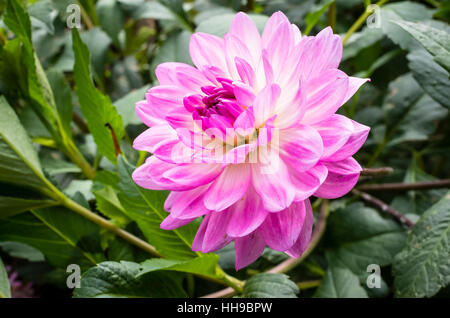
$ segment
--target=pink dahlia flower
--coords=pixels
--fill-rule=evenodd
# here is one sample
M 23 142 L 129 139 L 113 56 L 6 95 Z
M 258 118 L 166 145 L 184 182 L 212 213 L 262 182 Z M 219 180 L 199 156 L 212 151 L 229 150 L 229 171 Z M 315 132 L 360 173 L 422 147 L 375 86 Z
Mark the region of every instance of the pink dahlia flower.
M 370 128 L 335 113 L 367 80 L 348 76 L 338 69 L 342 54 L 342 41 L 328 27 L 315 36 L 302 36 L 299 29 L 278 11 L 268 21 L 261 36 L 250 18 L 244 13 L 237 13 L 224 39 L 204 33 L 193 33 L 190 42 L 190 54 L 195 67 L 180 63 L 163 63 L 155 70 L 160 85 L 149 89 L 145 100 L 137 103 L 136 110 L 141 119 L 149 128 L 134 140 L 134 148 L 153 153 L 144 164 L 135 170 L 133 177 L 137 184 L 147 189 L 171 191 L 165 203 L 165 209 L 171 213 L 161 224 L 161 228 L 169 230 L 182 226 L 203 215 L 203 220 L 192 245 L 193 251 L 214 252 L 234 240 L 236 252 L 236 270 L 255 262 L 266 246 L 298 258 L 306 249 L 312 232 L 313 216 L 309 197 L 336 198 L 344 195 L 353 188 L 362 169 L 353 156 L 366 140 Z

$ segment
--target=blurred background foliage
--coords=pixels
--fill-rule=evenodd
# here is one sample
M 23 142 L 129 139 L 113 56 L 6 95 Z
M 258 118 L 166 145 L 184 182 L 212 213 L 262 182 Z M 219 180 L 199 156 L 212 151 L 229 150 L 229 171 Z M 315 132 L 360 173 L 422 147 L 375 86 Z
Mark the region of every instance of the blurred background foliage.
M 42 0 L 36 1 L 0 0 L 0 242 L 0 256 L 6 267 L 0 261 L 0 296 L 70 297 L 73 291 L 65 287 L 67 264 L 79 264 L 83 273 L 82 286 L 73 293 L 77 297 L 114 296 L 166 297 L 200 296 L 220 289 L 219 283 L 235 286 L 222 270 L 248 283 L 237 288 L 244 296 L 325 297 L 448 297 L 450 277 L 450 200 L 444 183 L 450 178 L 449 73 L 450 0 L 380 1 L 375 12 L 366 12 L 371 0 L 213 0 L 158 0 Z M 170 232 L 159 230 L 159 224 L 165 215 L 162 206 L 166 193 L 139 189 L 130 178 L 131 171 L 145 159 L 145 154 L 131 149 L 132 140 L 145 129 L 135 114 L 134 105 L 156 81 L 154 70 L 158 64 L 168 61 L 191 63 L 188 47 L 190 35 L 197 31 L 223 36 L 237 10 L 248 12 L 261 31 L 269 15 L 280 9 L 306 34 L 313 35 L 329 24 L 345 41 L 341 69 L 350 75 L 371 78 L 339 112 L 371 127 L 369 138 L 356 157 L 363 167 L 393 167 L 393 173 L 376 177 L 361 176 L 361 187 L 373 184 L 443 181 L 444 187 L 375 192 L 376 197 L 417 225 L 411 229 L 354 193 L 331 203 L 325 233 L 318 245 L 302 263 L 284 275 L 263 273 L 287 258 L 284 254 L 267 249 L 258 261 L 238 273 L 234 272 L 234 250 L 232 244 L 215 254 L 200 255 L 189 250 L 198 223 Z M 369 289 L 366 284 L 368 263 L 382 266 L 381 288 Z M 115 236 L 118 230 L 125 230 L 157 249 L 153 256 L 140 246 Z M 80 7 L 81 28 L 72 32 L 66 25 L 73 11 L 67 10 L 72 3 Z M 112 276 L 111 272 L 129 279 L 127 285 Z M 371 13 L 377 26 L 365 24 Z M 115 228 L 109 232 L 104 219 L 109 219 Z M 316 201 L 313 208 L 318 214 L 320 202 Z M 199 278 L 198 274 L 208 277 L 210 281 Z M 159 254 L 166 259 L 152 258 Z

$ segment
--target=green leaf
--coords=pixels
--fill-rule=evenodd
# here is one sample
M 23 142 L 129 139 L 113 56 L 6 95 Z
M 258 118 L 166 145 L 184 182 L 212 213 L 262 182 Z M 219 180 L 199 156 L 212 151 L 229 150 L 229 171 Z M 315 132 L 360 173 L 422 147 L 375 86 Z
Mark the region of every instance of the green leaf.
M 52 206 L 57 204 L 57 202 L 52 200 L 35 200 L 22 198 L 12 197 L 0 196 L 0 219 L 8 217 L 17 214 L 28 211 L 31 209 L 47 207 Z
M 110 101 L 109 97 L 105 96 L 98 91 L 92 82 L 89 69 L 90 62 L 88 48 L 82 41 L 77 30 L 73 28 L 72 32 L 73 48 L 75 56 L 74 76 L 76 85 L 76 91 L 79 98 L 80 105 L 90 131 L 98 147 L 98 151 L 113 163 L 116 163 L 116 152 L 111 131 L 108 127 L 108 124 L 113 130 L 119 142 L 124 134 L 124 130 L 121 118 L 117 111 Z
M 198 32 L 202 32 L 212 34 L 221 37 L 228 31 L 232 21 L 235 16 L 235 13 L 228 13 L 217 16 L 214 16 L 201 22 L 197 27 L 195 31 Z M 249 17 L 253 20 L 257 27 L 261 34 L 268 19 L 268 16 L 257 14 L 249 14 Z
M 395 23 L 397 24 L 409 33 L 418 41 L 424 46 L 426 50 L 432 54 L 434 60 L 440 65 L 450 72 L 450 35 L 446 32 L 427 25 L 422 23 L 417 23 L 402 21 L 396 21 Z
M 31 24 L 29 16 L 16 0 L 12 0 L 7 2 L 8 3 L 7 12 L 4 18 L 5 23 L 21 40 L 25 42 L 27 41 L 31 41 Z
M 4 252 L 9 254 L 12 257 L 25 259 L 31 262 L 41 262 L 45 260 L 45 256 L 38 250 L 26 244 L 21 243 L 17 242 L 10 242 L 6 241 L 4 242 L 0 242 L 0 247 Z
M 405 248 L 396 256 L 393 268 L 395 295 L 398 297 L 430 297 L 434 295 L 442 288 L 446 286 L 450 283 L 450 194 L 449 191 L 441 200 L 426 211 L 420 218 L 409 235 Z
M 68 264 L 78 264 L 83 268 L 91 266 L 104 260 L 103 252 L 100 247 L 99 230 L 96 225 L 80 216 L 62 207 L 51 207 L 53 208 L 37 209 L 29 213 L 20 214 L 6 219 L 0 222 L 0 241 L 13 241 L 23 243 L 33 247 L 37 249 L 45 255 L 47 261 L 52 265 L 61 268 L 66 268 Z
M 80 288 L 75 289 L 74 293 L 74 297 L 79 298 L 85 298 L 89 297 L 102 298 L 118 297 L 123 298 L 137 298 L 154 297 L 158 298 L 177 297 L 188 297 L 181 286 L 182 280 L 182 276 L 171 273 L 158 272 L 140 276 L 141 265 L 136 263 L 124 261 L 118 262 L 108 262 L 101 263 L 90 269 L 82 276 Z
M 183 7 L 184 0 L 159 0 L 158 2 L 165 6 L 166 8 L 170 10 L 172 14 L 176 17 L 180 24 L 187 30 L 191 32 L 193 31 L 192 23 L 191 23 L 187 14 Z
M 357 32 L 353 33 L 346 43 L 346 44 L 343 48 L 342 62 L 357 55 L 361 50 L 370 46 L 374 44 L 383 38 L 383 34 L 379 28 L 369 28 L 365 27 L 361 32 Z
M 218 278 L 219 276 L 216 271 L 219 256 L 212 254 L 208 254 L 201 257 L 198 257 L 190 260 L 184 261 L 179 260 L 159 259 L 156 258 L 147 260 L 141 264 L 141 268 L 138 277 L 146 274 L 151 272 L 163 270 L 171 271 L 175 271 L 187 273 L 197 274 L 214 278 Z
M 119 43 L 118 36 L 121 30 L 125 20 L 125 16 L 120 7 L 118 1 L 114 0 L 99 0 L 96 4 L 96 9 L 101 27 L 111 38 L 115 43 Z
M 11 288 L 6 270 L 2 261 L 0 257 L 0 298 L 11 298 Z
M 122 117 L 125 128 L 129 124 L 135 125 L 143 123 L 142 122 L 137 115 L 135 110 L 135 106 L 136 102 L 140 101 L 145 99 L 145 93 L 149 90 L 150 86 L 146 85 L 138 89 L 132 91 L 123 97 L 118 100 L 114 102 L 118 112 Z
M 350 270 L 356 275 L 360 277 L 361 281 L 365 281 L 368 275 L 367 270 L 368 265 L 373 264 L 384 266 L 391 264 L 394 257 L 403 247 L 406 240 L 406 235 L 402 227 L 393 220 L 381 217 L 379 213 L 373 209 L 365 207 L 362 203 L 354 203 L 344 209 L 340 209 L 335 212 L 329 217 L 329 221 L 327 237 L 333 247 L 326 252 L 333 260 L 333 265 L 339 266 Z
M 53 23 L 54 18 L 52 17 L 53 5 L 50 0 L 40 0 L 31 5 L 28 9 L 28 12 L 32 19 L 35 19 L 35 24 L 39 24 L 43 26 L 48 32 L 53 35 L 55 30 Z
M 203 255 L 202 253 L 192 251 L 192 243 L 197 230 L 198 224 L 192 223 L 180 228 L 169 231 L 160 229 L 160 224 L 168 214 L 163 207 L 166 194 L 162 191 L 151 191 L 140 187 L 136 185 L 131 177 L 134 167 L 129 164 L 121 157 L 118 158 L 118 168 L 120 177 L 119 192 L 118 197 L 127 214 L 127 216 L 136 222 L 146 238 L 163 256 L 169 259 L 184 260 Z
M 365 290 L 361 286 L 358 277 L 349 270 L 349 269 L 331 265 L 327 268 L 326 274 L 321 283 L 321 284 L 314 295 L 314 297 L 325 298 L 367 298 L 368 296 Z
M 402 21 L 417 21 L 428 20 L 432 18 L 432 11 L 423 5 L 421 4 L 408 1 L 403 1 L 385 5 L 380 10 L 380 14 L 381 28 L 384 34 L 395 43 L 405 50 L 412 50 L 418 47 L 417 42 L 404 30 L 395 22 Z
M 287 276 L 283 274 L 267 273 L 261 273 L 252 277 L 245 283 L 244 288 L 244 292 L 243 296 L 249 298 L 297 298 L 297 294 L 300 292 L 296 284 L 290 280 Z
M 39 189 L 44 185 L 43 180 L 45 180 L 37 154 L 32 144 L 13 109 L 9 105 L 5 98 L 1 95 L 0 100 L 0 131 L 0 181 L 4 182 L 17 184 Z
M 96 200 L 97 208 L 101 213 L 107 216 L 120 226 L 124 226 L 130 222 L 131 220 L 127 215 L 118 198 L 116 194 L 111 186 L 108 186 L 93 192 L 95 196 Z
M 408 65 L 415 79 L 430 96 L 436 101 L 442 105 L 450 109 L 450 87 L 449 72 L 434 62 L 430 54 L 423 50 L 415 50 L 406 56 L 409 62 Z
M 308 35 L 312 28 L 316 25 L 320 18 L 325 12 L 331 4 L 335 2 L 335 0 L 327 0 L 323 2 L 322 2 L 318 8 L 309 12 L 308 13 L 305 18 L 306 28 L 304 32 L 304 35 Z
M 388 142 L 388 146 L 393 146 L 406 141 L 410 141 L 427 140 L 429 135 L 431 135 L 436 129 L 434 121 L 444 118 L 447 114 L 447 110 L 441 106 L 427 95 L 413 78 L 411 74 L 409 73 L 399 77 L 394 81 L 390 83 L 388 88 L 389 92 L 383 103 L 382 107 L 385 114 L 387 130 L 385 138 Z
M 166 7 L 162 4 L 157 1 L 152 1 L 148 2 L 143 2 L 135 6 L 134 7 L 132 13 L 132 17 L 137 20 L 144 19 L 169 20 L 175 20 L 176 16 Z M 126 0 L 120 0 L 118 1 L 126 4 Z

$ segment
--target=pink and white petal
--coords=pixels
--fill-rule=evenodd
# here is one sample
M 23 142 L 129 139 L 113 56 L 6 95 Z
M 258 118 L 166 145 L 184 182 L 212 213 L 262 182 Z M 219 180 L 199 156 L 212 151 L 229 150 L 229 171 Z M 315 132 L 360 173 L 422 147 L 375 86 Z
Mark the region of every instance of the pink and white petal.
M 239 135 L 244 136 L 251 134 L 255 129 L 255 118 L 253 112 L 253 107 L 249 107 L 240 114 L 236 119 L 233 125 L 234 128 Z
M 232 84 L 233 86 L 233 90 L 236 100 L 239 105 L 248 107 L 252 105 L 256 96 L 255 95 L 253 88 L 249 86 L 242 82 L 236 81 L 235 80 Z
M 358 180 L 360 174 L 361 168 L 357 161 L 351 157 L 340 161 L 334 162 L 321 162 L 326 166 L 328 170 L 328 175 L 326 179 L 323 183 L 314 194 L 314 196 L 329 199 L 333 199 L 338 198 L 345 195 L 354 187 Z
M 278 27 L 281 23 L 289 23 L 289 22 L 288 18 L 280 11 L 276 11 L 278 12 L 273 13 L 266 23 L 265 27 L 263 31 L 261 39 L 263 48 L 267 48 L 270 41 L 273 37 Z
M 211 214 L 212 213 L 207 213 L 203 219 L 197 232 L 194 238 L 192 245 L 192 250 L 195 251 L 202 251 L 202 248 L 205 236 L 206 231 Z
M 297 25 L 293 24 L 291 26 L 294 39 L 294 45 L 296 45 L 301 42 L 302 37 L 301 32 L 298 27 Z
M 166 124 L 166 122 L 164 118 L 160 117 L 160 114 L 155 113 L 154 108 L 148 104 L 147 100 L 145 100 L 137 102 L 135 107 L 136 113 L 142 122 L 149 127 L 152 127 L 158 125 L 162 125 Z
M 271 212 L 277 212 L 285 209 L 290 206 L 295 196 L 295 187 L 292 185 L 286 165 L 275 153 L 264 154 L 259 150 L 259 157 L 265 157 L 262 162 L 256 164 L 252 164 L 252 183 L 256 191 L 259 195 L 263 202 L 264 208 Z
M 160 171 L 162 178 L 169 180 L 175 184 L 182 186 L 187 186 L 191 188 L 197 187 L 209 183 L 217 178 L 221 174 L 223 170 L 223 166 L 220 164 L 213 164 L 193 163 L 188 164 L 182 164 L 171 167 L 165 171 Z
M 336 68 L 338 67 L 342 57 L 342 41 L 339 35 L 334 35 L 331 28 L 327 27 L 314 37 L 312 37 L 312 41 L 308 41 L 302 51 L 299 67 L 299 71 L 305 79 L 309 78 L 313 78 L 317 76 L 328 69 Z
M 328 161 L 340 161 L 352 156 L 360 149 L 366 140 L 370 131 L 370 127 L 360 124 L 355 121 L 351 120 L 353 127 L 353 131 L 351 135 L 343 146 L 331 156 L 323 159 L 323 160 Z
M 224 51 L 224 42 L 222 38 L 212 35 L 200 32 L 197 32 L 192 35 L 190 40 L 189 49 L 192 60 L 197 68 L 203 71 L 203 67 L 208 66 L 212 66 L 218 69 L 226 75 L 228 75 L 227 67 L 226 62 Z
M 168 215 L 162 222 L 160 225 L 160 228 L 164 230 L 172 230 L 176 229 L 180 227 L 188 224 L 194 220 L 195 220 L 195 218 L 189 219 L 177 219 L 170 215 Z
M 280 131 L 280 156 L 287 165 L 299 171 L 305 171 L 315 166 L 321 157 L 324 151 L 323 147 L 322 138 L 315 128 L 300 124 L 292 128 Z
M 312 232 L 314 220 L 312 209 L 311 205 L 308 199 L 304 201 L 305 205 L 305 219 L 302 226 L 300 233 L 294 245 L 289 249 L 284 252 L 291 257 L 296 258 L 300 257 L 305 251 L 308 247 Z
M 184 128 L 193 129 L 193 121 L 192 114 L 186 111 L 186 109 L 180 110 L 181 109 L 178 109 L 171 111 L 167 114 L 166 119 L 166 120 L 169 124 L 174 130 L 175 131 L 176 129 L 184 127 Z
M 371 80 L 367 78 L 348 77 L 349 79 L 349 83 L 347 92 L 345 97 L 343 103 L 344 104 L 354 95 L 363 84 Z
M 184 107 L 183 100 L 185 93 L 181 88 L 175 86 L 162 85 L 151 88 L 146 95 L 147 105 L 148 108 L 142 110 L 150 114 L 151 116 L 165 120 L 165 118 L 169 112 L 176 110 L 182 112 L 187 112 Z
M 208 222 L 205 232 L 201 252 L 206 253 L 211 252 L 219 249 L 225 246 L 233 240 L 226 234 L 226 231 L 231 213 L 227 211 L 215 212 L 213 211 L 208 214 L 210 216 Z
M 229 33 L 242 41 L 248 49 L 252 57 L 252 61 L 247 59 L 248 62 L 253 62 L 253 66 L 259 61 L 261 53 L 261 37 L 257 28 L 255 24 L 251 18 L 246 14 L 242 12 L 238 12 L 235 16 L 230 26 Z
M 164 208 L 171 213 L 172 216 L 176 218 L 183 219 L 195 218 L 202 215 L 206 214 L 208 210 L 203 203 L 204 195 L 210 185 L 204 185 L 191 190 L 178 192 L 172 191 L 165 203 Z
M 227 229 L 227 234 L 231 237 L 243 237 L 255 231 L 265 220 L 269 212 L 264 208 L 261 200 L 251 186 L 246 195 L 232 206 L 229 208 L 232 214 Z
M 243 59 L 239 57 L 235 57 L 235 65 L 240 78 L 242 82 L 253 88 L 256 88 L 257 84 L 256 79 L 256 74 L 254 69 L 248 62 Z
M 291 25 L 289 22 L 285 22 L 279 24 L 276 30 L 273 34 L 266 47 L 268 59 L 272 67 L 273 71 L 275 75 L 275 82 L 279 83 L 278 82 L 278 77 L 284 76 L 284 65 L 290 54 L 293 47 L 293 37 Z
M 313 124 L 326 119 L 335 113 L 343 103 L 343 102 L 348 90 L 348 76 L 342 71 L 335 69 L 328 69 L 315 78 L 306 82 L 305 88 L 306 94 L 306 110 L 302 122 L 304 123 Z
M 225 51 L 226 63 L 228 67 L 229 74 L 231 75 L 231 79 L 235 80 L 239 80 L 240 78 L 235 61 L 236 57 L 240 58 L 248 63 L 253 68 L 255 68 L 255 63 L 253 60 L 252 54 L 242 40 L 235 36 L 229 33 L 227 33 L 224 38 Z
M 242 198 L 247 191 L 251 181 L 251 168 L 249 164 L 232 165 L 227 166 L 217 179 L 214 181 L 206 192 L 204 198 L 204 205 L 210 210 L 217 211 L 221 211 L 227 208 Z
M 133 172 L 132 177 L 136 184 L 144 188 L 155 190 L 160 190 L 183 191 L 189 190 L 194 188 L 199 185 L 193 184 L 183 184 L 177 183 L 163 176 L 164 173 L 178 167 L 178 165 L 172 164 L 161 160 L 155 156 L 150 156 L 143 165 L 140 166 Z
M 303 172 L 299 171 L 294 168 L 289 169 L 292 182 L 296 189 L 295 201 L 302 201 L 307 199 L 316 192 L 316 191 L 325 180 L 328 174 L 328 169 L 322 163 L 318 163 L 317 165 Z
M 258 258 L 263 252 L 265 248 L 265 241 L 259 233 L 256 231 L 244 237 L 240 237 L 235 239 L 235 248 L 236 252 L 235 267 L 237 271 L 251 264 L 258 259 Z
M 286 94 L 284 90 L 283 90 L 277 105 L 275 112 L 277 115 L 274 126 L 280 129 L 285 129 L 296 125 L 300 123 L 303 117 L 306 110 L 305 104 L 306 96 L 302 82 L 303 81 L 299 81 L 296 89 L 294 89 L 295 95 L 291 97 L 290 94 Z
M 183 143 L 178 140 L 177 141 L 169 142 L 160 146 L 156 150 L 155 148 L 154 154 L 157 158 L 166 162 L 178 164 L 187 163 L 193 163 L 193 157 L 195 153 L 195 149 L 189 148 Z
M 255 123 L 256 127 L 260 127 L 264 125 L 265 121 L 274 115 L 274 111 L 276 106 L 276 102 L 280 95 L 280 88 L 277 84 L 273 84 L 265 87 L 255 98 L 253 107 L 255 118 Z
M 162 85 L 170 85 L 177 86 L 184 90 L 186 93 L 201 92 L 201 87 L 206 85 L 210 85 L 211 83 L 199 70 L 192 66 L 187 64 L 175 62 L 167 62 L 158 65 L 155 71 L 156 76 L 161 86 Z
M 142 133 L 134 140 L 133 144 L 133 148 L 137 150 L 144 151 L 152 153 L 161 146 L 174 141 L 178 141 L 178 137 L 175 130 L 170 127 L 168 124 L 162 125 L 154 126 L 146 130 Z
M 317 130 L 321 137 L 323 142 L 324 150 L 322 155 L 324 158 L 332 156 L 335 152 L 339 150 L 348 140 L 352 134 L 354 129 L 354 125 L 350 119 L 344 116 L 337 114 L 333 114 L 332 116 L 314 125 L 315 129 Z
M 259 228 L 258 231 L 262 236 L 266 244 L 271 248 L 280 251 L 284 251 L 292 247 L 296 241 L 299 235 L 305 219 L 306 212 L 304 200 L 292 203 L 289 207 L 282 211 L 275 213 L 269 213 L 264 222 Z

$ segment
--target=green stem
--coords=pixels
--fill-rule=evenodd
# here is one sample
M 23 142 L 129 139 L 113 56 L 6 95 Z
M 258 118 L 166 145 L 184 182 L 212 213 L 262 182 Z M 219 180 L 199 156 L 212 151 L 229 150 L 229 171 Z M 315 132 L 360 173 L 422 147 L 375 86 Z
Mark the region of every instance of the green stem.
M 334 1 L 330 6 L 328 10 L 328 24 L 332 29 L 334 34 L 335 31 L 336 19 L 336 1 Z
M 321 281 L 322 280 L 314 280 L 310 281 L 298 282 L 297 285 L 301 291 L 302 290 L 318 287 L 320 285 Z
M 83 173 L 87 178 L 92 179 L 94 178 L 96 173 L 95 171 L 88 162 L 80 151 L 73 142 L 72 140 L 68 140 L 66 145 L 65 146 L 64 145 L 62 150 L 65 155 L 81 169 Z
M 357 31 L 360 27 L 366 20 L 374 11 L 374 9 L 365 8 L 367 9 L 364 12 L 355 22 L 349 29 L 343 39 L 343 45 L 345 45 L 345 44 L 353 33 Z M 381 0 L 375 4 L 379 7 L 380 7 L 384 4 L 390 0 Z
M 232 288 L 238 293 L 242 293 L 243 291 L 243 286 L 246 283 L 234 277 L 229 275 L 225 272 L 223 270 L 218 264 L 216 270 L 218 274 L 218 275 L 222 276 L 225 283 Z

